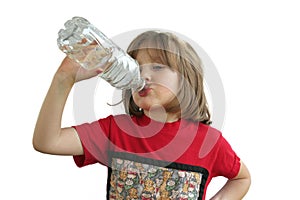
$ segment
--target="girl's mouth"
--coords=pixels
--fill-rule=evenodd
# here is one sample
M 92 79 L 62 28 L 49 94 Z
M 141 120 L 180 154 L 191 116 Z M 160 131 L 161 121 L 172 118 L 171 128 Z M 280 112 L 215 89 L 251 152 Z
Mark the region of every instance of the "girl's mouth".
M 152 88 L 148 88 L 150 87 L 146 85 L 142 90 L 138 92 L 139 96 L 143 97 L 147 96 L 151 89 Z

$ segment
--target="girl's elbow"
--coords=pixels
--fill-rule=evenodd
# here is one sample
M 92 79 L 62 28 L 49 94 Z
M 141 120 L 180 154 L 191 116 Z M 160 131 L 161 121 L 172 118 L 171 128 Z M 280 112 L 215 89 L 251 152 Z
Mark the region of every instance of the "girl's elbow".
M 42 153 L 49 154 L 50 151 L 48 145 L 45 143 L 41 141 L 34 137 L 33 136 L 32 143 L 33 149 L 38 152 Z

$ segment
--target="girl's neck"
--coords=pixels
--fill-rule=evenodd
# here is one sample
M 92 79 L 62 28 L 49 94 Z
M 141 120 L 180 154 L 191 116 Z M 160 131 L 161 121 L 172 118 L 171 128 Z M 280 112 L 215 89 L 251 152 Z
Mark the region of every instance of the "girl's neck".
M 144 110 L 144 114 L 151 119 L 152 119 L 159 122 L 168 123 L 174 122 L 179 120 L 180 118 L 178 113 L 170 113 L 166 112 L 164 108 L 160 107 L 156 108 L 153 108 L 149 110 Z

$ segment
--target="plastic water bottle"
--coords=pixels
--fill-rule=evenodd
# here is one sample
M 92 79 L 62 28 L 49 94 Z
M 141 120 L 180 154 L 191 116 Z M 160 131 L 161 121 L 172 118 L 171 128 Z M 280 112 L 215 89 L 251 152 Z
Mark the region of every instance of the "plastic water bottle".
M 64 23 L 65 29 L 61 29 L 58 33 L 57 43 L 59 48 L 71 58 L 81 65 L 84 69 L 90 70 L 96 68 L 100 68 L 102 71 L 99 76 L 118 89 L 131 89 L 139 91 L 144 88 L 145 82 L 140 76 L 139 66 L 137 62 L 105 35 L 87 20 L 81 17 L 74 17 Z

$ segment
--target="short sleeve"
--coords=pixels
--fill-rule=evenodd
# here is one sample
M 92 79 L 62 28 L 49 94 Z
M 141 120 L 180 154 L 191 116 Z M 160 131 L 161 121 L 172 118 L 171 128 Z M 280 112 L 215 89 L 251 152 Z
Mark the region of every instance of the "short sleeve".
M 221 135 L 218 142 L 219 143 L 218 152 L 213 169 L 213 176 L 223 176 L 229 179 L 235 178 L 234 177 L 238 174 L 240 167 L 240 159 L 234 151 L 231 146 L 225 138 Z
M 94 158 L 91 154 L 86 148 L 84 145 L 82 145 L 84 153 L 83 155 L 73 156 L 74 161 L 75 163 L 78 167 L 82 167 L 87 165 L 94 164 L 98 162 L 97 159 Z
M 108 138 L 110 122 L 109 123 L 109 118 L 105 118 L 91 123 L 87 123 L 76 126 L 74 126 L 77 132 L 83 147 L 84 155 L 77 156 L 73 156 L 74 161 L 78 167 L 82 167 L 88 165 L 96 163 L 100 163 L 106 165 L 108 161 L 108 154 L 107 156 L 109 142 Z

